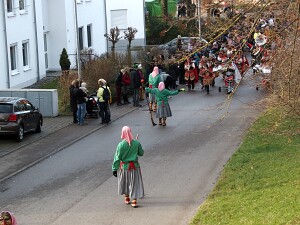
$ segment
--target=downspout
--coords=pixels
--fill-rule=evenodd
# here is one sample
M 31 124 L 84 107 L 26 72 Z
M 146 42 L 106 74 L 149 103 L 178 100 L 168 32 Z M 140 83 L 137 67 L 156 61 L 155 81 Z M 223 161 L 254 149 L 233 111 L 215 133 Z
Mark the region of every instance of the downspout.
M 2 1 L 3 5 L 3 24 L 4 22 L 3 26 L 4 30 L 3 29 L 4 33 L 5 47 L 6 58 L 6 62 L 7 66 L 6 65 L 7 71 L 7 88 L 10 89 L 10 67 L 8 57 L 9 56 L 7 38 L 7 31 L 6 20 L 5 5 L 5 1 Z
M 107 10 L 106 6 L 107 8 L 106 4 L 106 0 L 104 0 L 104 4 L 105 14 L 105 19 L 104 17 L 105 23 L 105 33 L 106 35 L 108 30 L 107 29 Z M 106 37 L 106 51 L 108 54 L 108 40 Z
M 145 1 L 143 1 L 143 13 L 144 11 L 143 15 L 144 29 L 144 46 L 146 46 L 146 13 L 145 9 L 146 9 Z
M 37 81 L 41 80 L 40 79 L 40 67 L 39 54 L 38 39 L 37 29 L 36 10 L 35 0 L 33 0 L 33 5 L 34 19 L 33 23 L 34 23 L 35 36 L 36 42 L 36 55 L 37 55 L 36 60 L 37 66 L 36 64 L 37 72 Z

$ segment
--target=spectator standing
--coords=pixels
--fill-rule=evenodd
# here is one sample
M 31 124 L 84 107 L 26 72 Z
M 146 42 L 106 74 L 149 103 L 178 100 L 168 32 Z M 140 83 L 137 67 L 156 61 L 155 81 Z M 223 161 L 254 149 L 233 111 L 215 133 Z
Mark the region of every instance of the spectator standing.
M 104 79 L 100 79 L 98 80 L 99 88 L 97 92 L 98 102 L 99 100 L 100 115 L 102 120 L 101 124 L 109 124 L 110 120 L 110 115 L 108 110 L 109 104 L 111 97 L 111 93 L 109 87 L 108 88 L 107 83 Z M 107 90 L 108 92 L 108 94 L 107 94 Z
M 80 87 L 80 83 L 79 80 L 76 80 L 75 83 L 74 95 L 75 95 L 77 106 L 77 112 L 78 124 L 81 125 L 86 125 L 88 124 L 84 123 L 84 120 L 86 112 L 86 100 L 87 94 L 83 92 L 83 90 L 78 87 Z
M 76 80 L 77 79 L 73 80 L 69 88 L 70 98 L 70 109 L 72 113 L 73 117 L 73 123 L 78 123 L 77 116 L 77 105 L 76 98 L 74 94 L 75 84 Z
M 130 83 L 130 74 L 129 76 L 130 71 L 129 67 L 125 67 L 123 70 L 122 83 L 122 92 L 124 104 L 127 104 L 125 105 L 132 103 L 130 102 L 129 102 L 128 98 L 128 94 Z
M 141 86 L 142 88 L 141 79 L 137 71 L 138 64 L 135 64 L 133 69 L 131 70 L 130 75 L 130 85 L 133 91 L 133 106 L 136 107 L 141 107 L 141 105 L 139 103 L 139 93 Z
M 115 82 L 116 96 L 116 97 L 117 106 L 121 106 L 124 104 L 121 101 L 122 86 L 123 86 L 122 82 L 122 78 L 124 71 L 124 69 L 121 69 L 118 74 Z

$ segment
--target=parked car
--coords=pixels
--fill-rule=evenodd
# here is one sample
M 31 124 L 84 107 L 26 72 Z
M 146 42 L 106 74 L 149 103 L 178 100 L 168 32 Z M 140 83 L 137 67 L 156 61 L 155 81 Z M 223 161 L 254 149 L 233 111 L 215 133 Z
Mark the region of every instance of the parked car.
M 168 54 L 175 54 L 177 49 L 177 44 L 178 38 L 176 38 L 164 44 L 158 46 L 160 47 L 157 48 L 164 50 L 168 52 Z M 182 45 L 182 51 L 187 51 L 188 49 L 188 43 L 198 42 L 200 41 L 204 44 L 208 43 L 205 39 L 201 38 L 201 41 L 199 37 L 181 37 Z
M 41 133 L 41 127 L 43 123 L 43 117 L 39 110 L 32 105 L 27 99 L 18 97 L 0 97 L 0 135 L 11 135 L 15 136 L 16 140 L 20 143 L 24 137 L 24 133 L 32 131 L 37 133 Z

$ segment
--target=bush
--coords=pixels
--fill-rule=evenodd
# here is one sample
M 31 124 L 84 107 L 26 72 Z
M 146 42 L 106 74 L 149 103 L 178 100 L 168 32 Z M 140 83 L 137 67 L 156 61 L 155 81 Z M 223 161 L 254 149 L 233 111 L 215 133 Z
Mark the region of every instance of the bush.
M 71 69 L 70 68 L 70 64 L 71 65 L 70 61 L 68 57 L 68 54 L 65 48 L 63 48 L 62 53 L 61 53 L 59 62 L 61 67 L 62 71 L 67 70 Z

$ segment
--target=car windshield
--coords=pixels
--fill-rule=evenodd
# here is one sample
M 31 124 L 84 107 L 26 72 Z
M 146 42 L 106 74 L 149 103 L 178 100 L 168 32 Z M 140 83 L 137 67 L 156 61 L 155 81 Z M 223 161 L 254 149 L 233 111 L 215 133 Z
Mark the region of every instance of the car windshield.
M 13 112 L 13 108 L 12 104 L 0 104 L 0 113 L 12 113 Z

